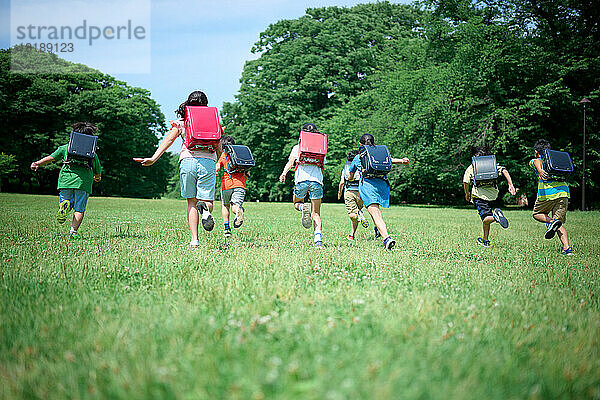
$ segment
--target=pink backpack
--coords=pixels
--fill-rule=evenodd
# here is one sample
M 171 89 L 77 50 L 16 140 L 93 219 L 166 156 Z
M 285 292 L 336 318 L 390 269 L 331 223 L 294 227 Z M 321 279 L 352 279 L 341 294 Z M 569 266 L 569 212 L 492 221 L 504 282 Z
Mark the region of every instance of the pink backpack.
M 324 168 L 324 161 L 327 150 L 327 135 L 317 132 L 312 132 L 300 131 L 299 144 L 298 164 L 310 164 L 319 166 L 320 168 Z
M 184 144 L 187 149 L 191 151 L 203 150 L 212 152 L 216 151 L 217 146 L 222 136 L 222 129 L 220 124 L 218 111 L 216 107 L 198 106 L 186 106 L 185 119 L 184 123 L 185 129 L 185 137 Z

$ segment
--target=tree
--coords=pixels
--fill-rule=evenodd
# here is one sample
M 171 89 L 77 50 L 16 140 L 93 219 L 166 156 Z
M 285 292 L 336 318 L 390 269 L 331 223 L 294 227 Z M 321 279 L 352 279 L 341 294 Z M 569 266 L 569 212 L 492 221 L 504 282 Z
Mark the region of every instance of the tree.
M 0 50 L 0 116 L 6 129 L 0 137 L 0 151 L 14 155 L 18 168 L 19 180 L 9 180 L 8 190 L 20 192 L 54 193 L 59 167 L 57 163 L 33 173 L 28 169 L 31 162 L 53 152 L 59 145 L 67 143 L 71 124 L 78 121 L 91 121 L 99 127 L 98 142 L 99 154 L 104 170 L 102 182 L 94 186 L 94 194 L 146 197 L 159 197 L 165 190 L 169 174 L 168 160 L 161 160 L 150 170 L 141 168 L 130 160 L 133 155 L 153 153 L 158 143 L 158 138 L 166 132 L 163 115 L 148 91 L 131 87 L 111 77 L 82 65 L 67 62 L 50 53 L 40 52 L 30 48 L 17 48 L 18 61 L 36 73 L 11 72 L 10 68 L 13 49 Z

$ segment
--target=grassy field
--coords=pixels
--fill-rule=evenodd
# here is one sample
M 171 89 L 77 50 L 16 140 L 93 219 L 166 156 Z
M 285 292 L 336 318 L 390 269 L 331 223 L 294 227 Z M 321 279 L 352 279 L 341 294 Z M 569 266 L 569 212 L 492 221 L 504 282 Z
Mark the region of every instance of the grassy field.
M 342 204 L 324 204 L 324 249 L 310 248 L 312 236 L 299 222 L 299 214 L 288 204 L 247 203 L 245 223 L 226 244 L 222 235 L 219 210 L 215 232 L 200 234 L 204 247 L 191 251 L 183 201 L 92 198 L 78 239 L 68 239 L 68 226 L 55 223 L 56 197 L 0 194 L 0 397 L 6 399 L 32 398 L 51 399 L 105 398 L 242 399 L 295 398 L 318 399 L 447 399 L 600 398 L 600 212 L 569 212 L 567 226 L 577 256 L 569 257 L 558 255 L 558 240 L 542 240 L 544 225 L 534 222 L 529 211 L 505 211 L 512 226 L 507 230 L 492 226 L 492 248 L 481 248 L 474 243 L 481 229 L 476 210 L 426 207 L 392 207 L 383 214 L 398 245 L 394 252 L 385 252 L 370 230 L 361 229 L 354 244 L 346 240 L 348 221 Z

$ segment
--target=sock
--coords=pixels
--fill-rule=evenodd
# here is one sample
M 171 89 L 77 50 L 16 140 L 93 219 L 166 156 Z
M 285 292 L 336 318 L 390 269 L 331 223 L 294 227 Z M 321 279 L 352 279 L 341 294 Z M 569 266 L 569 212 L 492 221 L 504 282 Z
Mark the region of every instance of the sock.
M 71 226 L 70 233 L 75 234 L 77 233 L 77 230 L 74 230 Z
M 305 204 L 301 203 L 299 205 L 299 211 L 302 211 L 303 209 L 303 205 Z
M 321 241 L 321 232 L 319 231 L 315 231 L 314 236 L 314 242 Z
M 224 226 L 225 230 L 230 230 L 230 227 L 229 222 L 226 222 L 225 224 L 224 222 Z

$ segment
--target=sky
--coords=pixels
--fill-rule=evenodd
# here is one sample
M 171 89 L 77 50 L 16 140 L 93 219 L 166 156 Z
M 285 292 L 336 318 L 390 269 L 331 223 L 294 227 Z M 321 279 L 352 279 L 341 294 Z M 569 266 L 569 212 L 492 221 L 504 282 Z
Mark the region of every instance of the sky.
M 139 47 L 141 54 L 131 53 L 129 59 L 115 48 L 96 51 L 110 61 L 120 58 L 133 66 L 136 73 L 110 73 L 131 85 L 149 90 L 153 99 L 159 104 L 167 120 L 175 118 L 174 111 L 190 92 L 199 89 L 207 94 L 210 104 L 221 109 L 223 102 L 234 102 L 245 61 L 256 58 L 250 51 L 260 34 L 271 24 L 283 19 L 295 19 L 304 15 L 307 8 L 330 6 L 350 7 L 356 4 L 374 2 L 367 0 L 192 0 L 186 2 L 171 0 L 11 0 L 0 0 L 0 48 L 10 48 L 12 32 L 14 41 L 15 27 L 19 18 L 31 15 L 33 11 L 25 11 L 24 4 L 29 4 L 31 10 L 38 9 L 41 18 L 50 13 L 56 14 L 63 13 L 63 20 L 76 21 L 68 23 L 75 25 L 81 21 L 80 9 L 70 3 L 93 9 L 96 15 L 100 12 L 105 21 L 131 17 L 128 13 L 137 14 L 136 18 L 146 19 L 149 26 L 148 49 Z M 124 1 L 132 2 L 137 10 L 120 8 Z M 406 0 L 397 0 L 392 3 L 410 3 Z M 60 3 L 66 4 L 65 9 L 60 9 Z M 146 50 L 148 58 L 143 58 Z

